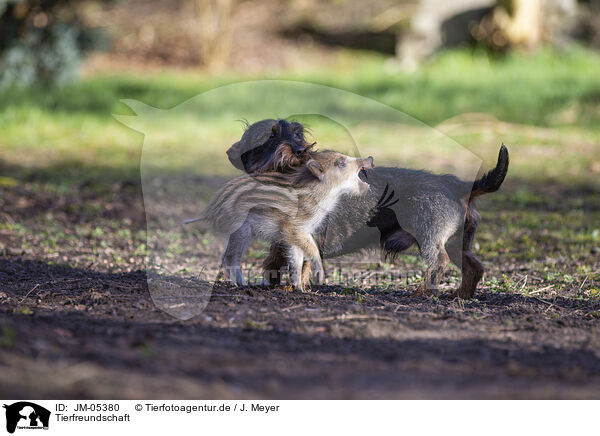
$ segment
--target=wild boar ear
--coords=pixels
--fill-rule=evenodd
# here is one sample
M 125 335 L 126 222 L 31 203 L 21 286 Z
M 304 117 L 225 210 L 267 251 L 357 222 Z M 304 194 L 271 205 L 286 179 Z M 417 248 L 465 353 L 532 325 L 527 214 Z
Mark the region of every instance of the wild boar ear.
M 324 172 L 322 167 L 316 160 L 312 159 L 310 159 L 306 164 L 307 167 L 314 176 L 320 180 L 323 180 L 324 176 Z

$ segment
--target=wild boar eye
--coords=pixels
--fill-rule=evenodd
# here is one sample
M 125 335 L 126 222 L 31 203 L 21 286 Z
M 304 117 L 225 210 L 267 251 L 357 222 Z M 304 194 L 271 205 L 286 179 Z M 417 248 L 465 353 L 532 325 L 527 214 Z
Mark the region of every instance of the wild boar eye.
M 340 168 L 342 168 L 346 166 L 346 163 L 344 159 L 342 158 L 341 158 L 337 160 L 336 165 L 337 166 Z

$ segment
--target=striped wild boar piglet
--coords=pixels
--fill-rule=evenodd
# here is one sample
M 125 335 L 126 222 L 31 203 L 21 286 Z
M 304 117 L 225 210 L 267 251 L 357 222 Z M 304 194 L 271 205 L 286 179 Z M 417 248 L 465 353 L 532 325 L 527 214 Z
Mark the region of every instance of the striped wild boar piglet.
M 369 188 L 369 184 L 359 178 L 359 171 L 373 167 L 373 158 L 360 158 L 350 157 L 334 151 L 311 152 L 307 163 L 286 173 L 277 172 L 243 175 L 232 180 L 215 193 L 202 217 L 217 233 L 228 235 L 228 243 L 222 258 L 222 265 L 233 284 L 246 285 L 241 269 L 242 258 L 250 243 L 257 238 L 286 247 L 291 283 L 295 289 L 303 289 L 307 277 L 303 277 L 303 265 L 306 261 L 305 271 L 312 269 L 313 281 L 318 284 L 323 283 L 324 273 L 320 253 L 312 235 L 319 229 L 327 215 L 337 206 L 341 196 L 364 194 Z M 268 285 L 268 276 L 264 281 Z

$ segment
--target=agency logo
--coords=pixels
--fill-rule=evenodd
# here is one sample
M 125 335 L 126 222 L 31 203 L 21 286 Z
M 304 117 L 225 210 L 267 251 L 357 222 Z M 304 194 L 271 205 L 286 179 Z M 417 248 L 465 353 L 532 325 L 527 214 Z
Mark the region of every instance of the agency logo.
M 16 429 L 48 429 L 50 416 L 51 412 L 43 407 L 31 402 L 22 401 L 8 405 L 4 405 L 6 417 L 6 428 L 9 433 L 14 433 Z

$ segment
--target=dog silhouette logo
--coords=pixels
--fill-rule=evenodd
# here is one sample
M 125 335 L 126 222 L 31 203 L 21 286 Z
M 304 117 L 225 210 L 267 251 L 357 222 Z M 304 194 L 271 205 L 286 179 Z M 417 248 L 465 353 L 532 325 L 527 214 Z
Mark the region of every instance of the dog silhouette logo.
M 6 428 L 9 433 L 14 433 L 16 429 L 48 429 L 50 416 L 51 412 L 43 407 L 31 402 L 22 401 L 8 405 L 4 405 L 6 417 Z

